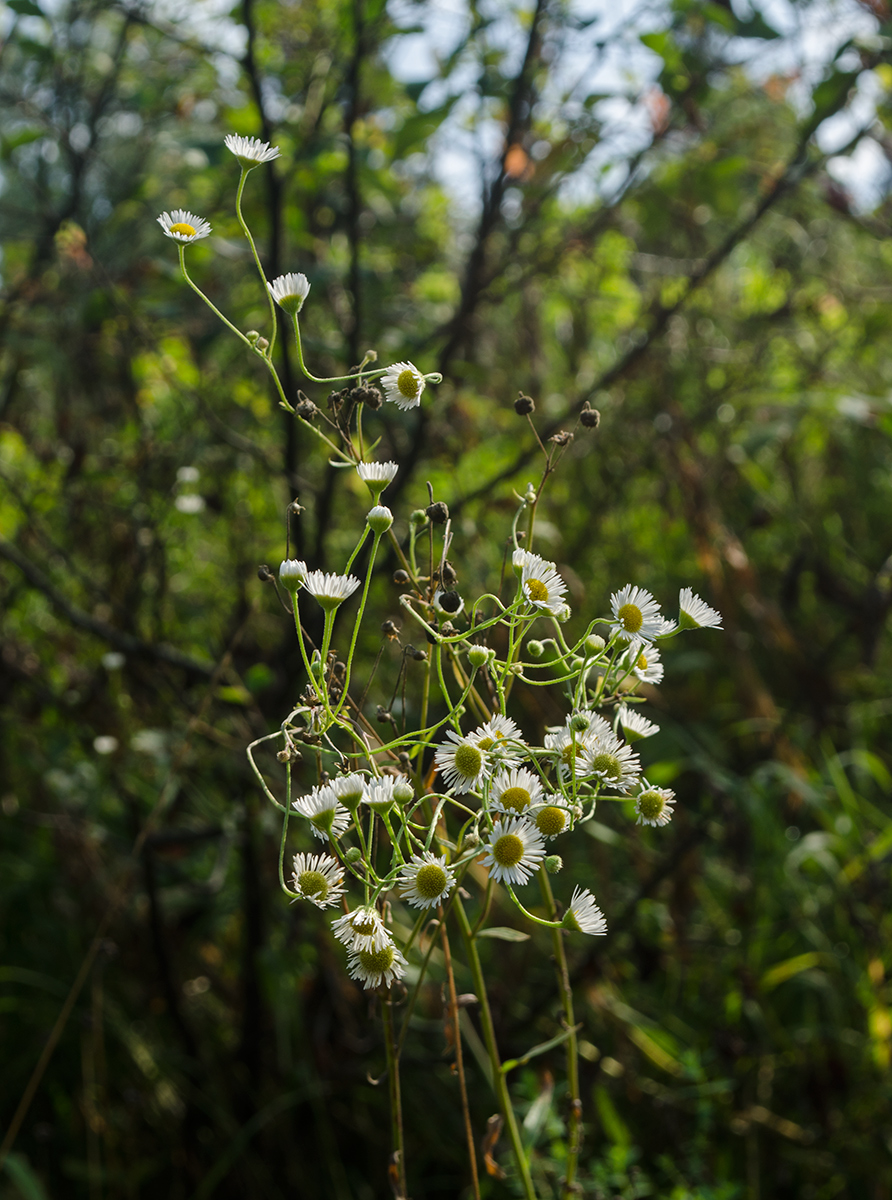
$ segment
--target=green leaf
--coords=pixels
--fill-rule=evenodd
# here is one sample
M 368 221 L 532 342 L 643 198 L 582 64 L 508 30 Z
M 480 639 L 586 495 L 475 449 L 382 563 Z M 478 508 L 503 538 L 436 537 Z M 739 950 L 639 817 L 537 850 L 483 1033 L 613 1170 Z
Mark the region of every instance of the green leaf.
M 8 7 L 19 15 L 44 17 L 44 12 L 31 0 L 7 0 Z
M 788 959 L 772 967 L 762 976 L 761 985 L 763 991 L 770 991 L 782 983 L 805 971 L 820 965 L 823 956 L 818 952 L 812 951 Z
M 521 942 L 529 940 L 531 934 L 508 927 L 492 927 L 481 930 L 476 937 L 486 937 L 509 942 Z
M 19 1192 L 27 1200 L 48 1200 L 47 1194 L 39 1178 L 22 1155 L 10 1151 L 5 1161 L 5 1168 Z

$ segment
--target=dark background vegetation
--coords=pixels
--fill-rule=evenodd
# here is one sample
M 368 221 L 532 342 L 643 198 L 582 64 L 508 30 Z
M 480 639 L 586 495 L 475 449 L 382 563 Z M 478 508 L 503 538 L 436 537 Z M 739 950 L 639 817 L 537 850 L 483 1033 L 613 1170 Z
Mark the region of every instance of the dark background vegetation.
M 420 82 L 401 82 L 392 69 L 396 33 L 432 10 L 352 0 L 244 2 L 230 16 L 247 34 L 236 53 L 214 52 L 215 31 L 162 6 L 63 0 L 48 17 L 30 0 L 8 3 L 0 70 L 2 290 L 0 294 L 0 781 L 0 1125 L 7 1130 L 72 983 L 84 979 L 0 1179 L 0 1197 L 385 1197 L 388 1122 L 379 1024 L 317 911 L 284 903 L 276 887 L 276 825 L 246 767 L 244 744 L 278 725 L 302 684 L 290 623 L 255 567 L 284 557 L 283 507 L 299 494 L 294 550 L 314 566 L 338 570 L 366 511 L 354 479 L 328 467 L 316 444 L 278 409 L 259 366 L 182 284 L 156 214 L 181 206 L 209 218 L 215 235 L 188 252 L 194 275 L 242 328 L 265 329 L 266 307 L 231 211 L 238 166 L 221 144 L 230 130 L 274 140 L 283 158 L 250 176 L 246 204 L 270 276 L 300 269 L 313 281 L 305 319 L 307 354 L 317 370 L 342 370 L 370 346 L 446 376 L 418 414 L 386 409 L 365 422 L 403 469 L 388 495 L 399 529 L 432 487 L 453 508 L 456 564 L 466 594 L 497 580 L 515 496 L 537 472 L 534 437 L 511 408 L 518 388 L 534 396 L 542 437 L 568 427 L 587 398 L 604 416 L 596 435 L 579 429 L 544 502 L 540 548 L 565 572 L 579 622 L 603 610 L 611 590 L 633 580 L 673 609 L 677 587 L 690 585 L 724 613 L 725 629 L 672 642 L 648 710 L 664 727 L 643 753 L 650 778 L 678 792 L 677 816 L 666 830 L 638 830 L 617 804 L 565 846 L 561 886 L 589 882 L 611 923 L 608 938 L 569 943 L 584 1041 L 584 1194 L 601 1197 L 892 1197 L 889 861 L 890 852 L 889 647 L 884 635 L 892 596 L 892 245 L 888 202 L 865 212 L 830 177 L 818 130 L 868 87 L 877 102 L 842 153 L 889 151 L 890 26 L 884 4 L 793 7 L 803 35 L 827 34 L 825 58 L 811 74 L 758 73 L 760 54 L 780 43 L 765 19 L 734 4 L 676 0 L 651 7 L 646 24 L 599 33 L 606 11 L 541 0 L 533 7 L 469 2 L 463 41 Z M 468 1173 L 435 973 L 406 1049 L 409 1190 L 415 1198 L 463 1195 Z M 496 1021 L 506 1056 L 554 1034 L 556 1015 L 547 941 L 490 945 Z M 663 65 L 638 105 L 644 137 L 625 157 L 593 74 L 597 58 L 621 51 L 642 34 Z M 550 1195 L 562 1108 L 560 1053 L 514 1078 L 543 1196 Z M 481 198 L 475 210 L 443 183 L 453 144 L 480 136 L 481 151 L 455 178 Z M 569 187 L 593 155 L 608 146 L 622 167 L 596 188 Z M 399 612 L 388 566 L 375 581 L 372 629 Z M 520 693 L 522 725 L 532 738 L 559 713 Z M 476 1129 L 496 1108 L 470 1052 Z M 385 649 L 380 701 L 395 677 L 400 646 Z M 279 366 L 291 394 L 299 384 L 283 338 Z M 485 1179 L 486 1196 L 512 1195 L 511 1183 Z M 846 21 L 866 35 L 841 46 Z

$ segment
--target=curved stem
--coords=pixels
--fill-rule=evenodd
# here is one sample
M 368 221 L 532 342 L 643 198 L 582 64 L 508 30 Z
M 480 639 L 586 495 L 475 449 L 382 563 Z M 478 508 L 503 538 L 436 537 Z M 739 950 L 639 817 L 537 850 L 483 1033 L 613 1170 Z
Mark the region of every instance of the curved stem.
M 262 282 L 264 291 L 269 305 L 272 329 L 268 347 L 265 353 L 265 357 L 272 358 L 277 332 L 277 319 L 275 302 L 269 289 L 264 271 L 251 233 L 242 215 L 241 202 L 246 179 L 250 169 L 242 166 L 240 179 L 237 191 L 235 205 L 237 219 L 249 244 L 253 258 Z
M 398 1173 L 400 1197 L 406 1197 L 406 1178 L 401 1097 L 399 1069 L 399 1061 L 394 1040 L 393 1017 L 391 1003 L 389 997 L 382 1000 L 382 1018 L 384 1029 L 390 1103 L 393 1152 L 392 1160 Z
M 254 347 L 251 342 L 212 302 L 191 279 L 185 267 L 185 245 L 179 242 L 178 247 L 181 272 L 188 285 L 229 329 L 250 349 L 262 357 L 262 353 Z

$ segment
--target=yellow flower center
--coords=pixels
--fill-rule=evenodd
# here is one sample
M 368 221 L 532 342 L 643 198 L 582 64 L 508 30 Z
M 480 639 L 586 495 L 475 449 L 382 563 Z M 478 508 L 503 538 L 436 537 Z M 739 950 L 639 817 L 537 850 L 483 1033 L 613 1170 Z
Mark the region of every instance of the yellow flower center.
M 482 756 L 480 750 L 475 746 L 469 743 L 462 743 L 456 750 L 454 758 L 454 766 L 456 771 L 466 779 L 474 779 L 479 773 L 482 766 Z
M 592 761 L 592 770 L 597 773 L 606 775 L 612 779 L 618 779 L 622 773 L 622 768 L 618 758 L 614 755 L 608 752 L 602 752 L 594 757 Z
M 363 968 L 371 973 L 383 973 L 391 967 L 394 959 L 394 951 L 392 946 L 386 945 L 379 950 L 358 950 L 358 958 Z
M 323 874 L 314 870 L 306 870 L 297 878 L 298 890 L 305 896 L 309 897 L 316 896 L 323 900 L 328 896 L 329 886 Z
M 428 900 L 434 900 L 442 894 L 448 880 L 445 870 L 439 865 L 431 863 L 423 866 L 418 870 L 415 879 L 415 888 L 419 895 Z
M 638 670 L 646 671 L 648 666 L 648 661 L 645 655 L 642 653 L 639 657 L 636 665 Z
M 574 757 L 581 757 L 583 753 L 583 745 L 579 742 L 572 742 L 564 746 L 561 752 L 562 761 L 566 767 L 571 768 L 573 763 Z
M 497 864 L 503 867 L 512 867 L 517 865 L 523 857 L 524 851 L 524 841 L 515 834 L 504 834 L 496 840 L 492 847 L 492 854 Z
M 401 394 L 408 399 L 414 399 L 418 395 L 419 387 L 418 379 L 415 373 L 409 369 L 405 369 L 399 375 L 397 379 L 397 386 Z
M 563 810 L 555 806 L 546 806 L 536 816 L 536 826 L 545 837 L 553 837 L 562 832 L 567 822 L 566 814 Z
M 643 617 L 640 609 L 635 604 L 627 603 L 620 608 L 617 613 L 617 618 L 627 632 L 631 633 L 635 633 L 639 631 L 643 623 Z
M 526 581 L 527 594 L 530 600 L 534 602 L 547 602 L 549 598 L 549 593 L 547 587 L 539 579 L 531 578 Z
M 486 737 L 479 740 L 478 745 L 481 750 L 488 751 L 492 748 L 495 743 L 493 738 Z
M 170 232 L 184 236 L 190 237 L 195 236 L 196 232 L 195 228 L 191 225 L 185 222 L 179 222 L 171 224 L 170 228 Z
M 641 816 L 646 820 L 654 820 L 658 818 L 664 809 L 665 803 L 663 796 L 657 790 L 652 790 L 643 793 L 638 800 L 638 810 Z
M 365 915 L 353 920 L 352 927 L 357 934 L 366 936 L 371 935 L 376 932 L 376 923 L 372 917 Z
M 501 802 L 506 809 L 521 811 L 531 804 L 531 795 L 524 787 L 516 786 L 507 789 L 503 791 L 500 798 Z

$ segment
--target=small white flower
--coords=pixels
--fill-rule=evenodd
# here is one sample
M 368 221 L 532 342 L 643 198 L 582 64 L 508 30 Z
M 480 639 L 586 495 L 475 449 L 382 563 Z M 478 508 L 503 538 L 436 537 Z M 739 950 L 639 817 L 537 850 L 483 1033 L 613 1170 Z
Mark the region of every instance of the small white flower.
M 517 548 L 512 555 L 512 566 L 515 574 L 519 577 L 522 575 L 523 569 L 527 562 L 537 557 L 522 548 Z
M 379 950 L 391 944 L 392 940 L 385 928 L 380 914 L 372 905 L 360 907 L 332 922 L 333 933 L 338 940 L 352 950 Z
M 396 946 L 391 943 L 378 950 L 352 950 L 348 957 L 348 970 L 351 977 L 362 982 L 364 988 L 368 990 L 383 984 L 389 987 L 395 980 L 403 978 L 408 963 L 405 958 Z
M 562 924 L 567 929 L 592 935 L 604 935 L 607 931 L 607 923 L 592 894 L 589 890 L 576 887 L 572 895 L 569 907 L 563 918 Z
M 628 585 L 611 596 L 611 605 L 614 621 L 610 628 L 610 633 L 624 640 L 637 640 L 643 642 L 649 642 L 669 631 L 674 625 L 666 622 L 659 612 L 659 605 L 648 591 L 633 585 Z
M 373 781 L 367 781 L 362 803 L 367 804 L 374 812 L 381 813 L 388 812 L 395 804 L 394 789 L 396 781 L 391 775 Z
M 683 588 L 679 594 L 679 624 L 681 628 L 714 628 L 721 629 L 722 615 L 707 605 L 700 597 L 694 594 L 690 588 Z
M 624 657 L 623 663 L 625 670 L 631 669 L 632 672 L 640 681 L 656 685 L 662 681 L 664 674 L 664 667 L 660 660 L 660 652 L 655 646 L 633 642 L 629 652 Z
M 355 772 L 346 776 L 337 777 L 329 782 L 329 786 L 334 791 L 338 798 L 350 811 L 355 811 L 365 794 L 366 779 Z
M 269 143 L 261 142 L 259 138 L 229 134 L 224 139 L 224 145 L 232 152 L 242 165 L 248 169 L 273 160 L 279 157 L 281 151 L 276 147 L 272 147 Z
M 484 751 L 488 767 L 494 770 L 499 767 L 507 768 L 519 765 L 525 745 L 518 727 L 512 719 L 501 714 L 497 714 L 475 730 L 472 736 L 479 748 Z
M 311 286 L 306 276 L 302 273 L 289 273 L 278 277 L 271 283 L 267 282 L 267 287 L 274 300 L 287 314 L 294 315 L 300 312 Z
M 391 366 L 381 379 L 387 401 L 393 402 L 404 411 L 420 405 L 420 398 L 425 388 L 425 378 L 412 362 L 400 362 Z
M 293 860 L 293 875 L 294 889 L 302 897 L 322 909 L 336 904 L 345 891 L 343 884 L 343 872 L 337 860 L 330 855 L 318 855 L 296 854 Z
M 402 869 L 399 882 L 399 893 L 410 905 L 424 909 L 432 907 L 447 897 L 455 882 L 454 877 L 447 867 L 445 856 L 438 858 L 429 851 L 425 851 L 420 855 L 414 855 Z
M 350 597 L 360 585 L 360 580 L 353 576 L 342 576 L 317 570 L 308 572 L 304 580 L 305 589 L 312 594 L 326 610 L 334 608 Z
M 659 726 L 645 718 L 637 711 L 623 704 L 619 709 L 617 714 L 619 722 L 627 741 L 630 742 L 651 736 L 659 731 Z
M 563 609 L 565 602 L 566 584 L 557 572 L 554 564 L 536 555 L 527 553 L 522 565 L 521 578 L 521 587 L 524 597 L 537 608 L 546 609 L 557 615 Z
M 557 769 L 561 778 L 574 776 L 574 759 L 576 778 L 582 778 L 588 773 L 585 761 L 585 753 L 594 747 L 599 737 L 612 732 L 609 723 L 599 715 L 589 710 L 581 710 L 571 714 L 564 726 L 550 728 L 546 733 L 544 742 L 546 749 L 558 752 Z
M 381 493 L 393 480 L 398 472 L 398 464 L 392 461 L 385 462 L 358 463 L 356 469 L 359 476 L 366 484 L 377 502 Z
M 630 747 L 619 740 L 611 731 L 598 738 L 592 748 L 585 751 L 584 761 L 587 773 L 595 775 L 608 786 L 620 792 L 627 792 L 637 781 L 640 771 L 640 760 Z
M 654 787 L 649 785 L 646 779 L 641 780 L 641 790 L 636 800 L 636 823 L 654 827 L 667 825 L 673 814 L 675 792 L 669 789 Z
M 289 591 L 296 591 L 305 581 L 308 571 L 306 563 L 300 560 L 289 559 L 281 562 L 278 573 L 280 582 Z
M 508 817 L 495 822 L 482 863 L 489 868 L 490 876 L 497 881 L 515 885 L 525 883 L 544 858 L 545 844 L 541 834 L 529 820 L 523 817 Z
M 324 840 L 335 839 L 341 836 L 349 825 L 349 814 L 340 802 L 336 793 L 330 785 L 323 785 L 315 788 L 309 793 L 294 800 L 291 804 L 295 810 L 310 821 L 314 835 Z
M 550 840 L 558 836 L 566 830 L 570 822 L 570 812 L 565 806 L 556 804 L 542 804 L 530 815 L 538 831 L 546 840 Z
M 211 232 L 211 226 L 207 221 L 184 210 L 175 210 L 170 213 L 164 212 L 157 219 L 166 236 L 180 243 L 188 244 L 207 237 Z
M 435 754 L 435 763 L 448 788 L 452 788 L 458 793 L 464 793 L 479 787 L 488 772 L 484 751 L 480 749 L 475 736 L 464 737 L 449 730 L 446 735 L 449 740 L 438 748 Z
M 490 807 L 492 811 L 515 815 L 525 813 L 533 806 L 538 805 L 542 798 L 542 786 L 539 778 L 526 768 L 513 768 L 501 771 L 493 778 L 490 791 Z

